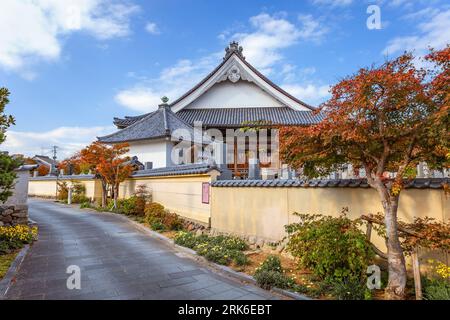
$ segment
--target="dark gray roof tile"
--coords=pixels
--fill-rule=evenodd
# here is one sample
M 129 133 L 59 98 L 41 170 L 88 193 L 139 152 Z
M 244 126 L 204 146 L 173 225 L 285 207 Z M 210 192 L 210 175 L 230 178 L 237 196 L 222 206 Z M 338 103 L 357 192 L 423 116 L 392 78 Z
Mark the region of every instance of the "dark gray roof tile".
M 179 129 L 187 129 L 193 137 L 193 128 L 183 120 L 176 115 L 167 107 L 161 107 L 156 111 L 151 113 L 141 118 L 135 118 L 135 122 L 125 128 L 114 133 L 103 137 L 98 137 L 99 141 L 107 143 L 116 143 L 160 138 L 169 137 L 174 130 Z
M 234 127 L 251 126 L 247 123 L 262 121 L 266 121 L 268 125 L 308 125 L 320 122 L 323 118 L 323 114 L 312 111 L 300 111 L 287 107 L 263 107 L 257 108 L 253 107 L 251 108 L 223 108 L 185 109 L 181 110 L 175 114 L 185 122 L 192 126 L 195 121 L 200 121 L 205 127 Z M 151 113 L 142 116 L 132 117 L 127 117 L 124 119 L 115 118 L 114 123 L 121 128 L 127 127 L 153 114 Z
M 191 164 L 187 165 L 181 165 L 169 167 L 151 169 L 147 170 L 141 170 L 134 172 L 132 176 L 133 178 L 140 177 L 147 177 L 164 176 L 177 175 L 200 174 L 205 174 L 210 172 L 214 170 L 221 171 L 215 165 L 205 164 Z
M 369 188 L 368 182 L 364 179 L 334 179 L 330 180 L 326 179 L 303 180 L 289 179 L 284 180 L 280 179 L 273 180 L 218 180 L 211 185 L 214 187 L 231 187 L 229 186 L 238 187 L 302 187 L 300 188 L 315 187 L 323 188 L 330 187 L 338 187 L 361 188 Z M 418 178 L 411 180 L 405 180 L 405 188 L 410 188 L 423 189 L 427 188 L 436 189 L 442 189 L 444 184 L 450 184 L 450 178 Z

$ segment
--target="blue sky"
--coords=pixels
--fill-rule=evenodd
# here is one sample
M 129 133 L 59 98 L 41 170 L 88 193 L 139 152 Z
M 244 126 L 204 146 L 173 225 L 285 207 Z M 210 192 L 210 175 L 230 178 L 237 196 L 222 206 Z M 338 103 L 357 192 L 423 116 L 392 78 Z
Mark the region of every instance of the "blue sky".
M 17 124 L 8 133 L 8 140 L 0 147 L 14 153 L 35 154 L 48 152 L 51 145 L 60 145 L 61 158 L 86 145 L 96 137 L 114 131 L 112 117 L 138 114 L 155 109 L 162 95 L 175 99 L 213 69 L 221 61 L 225 46 L 232 40 L 238 40 L 243 46 L 246 59 L 271 79 L 305 102 L 316 105 L 328 98 L 328 87 L 361 67 L 382 63 L 386 57 L 394 57 L 406 50 L 415 50 L 416 54 L 423 54 L 428 46 L 439 48 L 450 42 L 450 6 L 443 1 L 379 0 L 368 1 L 344 0 L 267 1 L 222 1 L 168 0 L 162 1 L 116 0 L 3 0 L 0 15 L 0 86 L 7 86 L 11 92 L 11 102 L 6 111 L 15 115 Z M 369 16 L 366 9 L 371 5 L 379 6 L 381 14 L 381 29 L 368 30 L 366 23 Z

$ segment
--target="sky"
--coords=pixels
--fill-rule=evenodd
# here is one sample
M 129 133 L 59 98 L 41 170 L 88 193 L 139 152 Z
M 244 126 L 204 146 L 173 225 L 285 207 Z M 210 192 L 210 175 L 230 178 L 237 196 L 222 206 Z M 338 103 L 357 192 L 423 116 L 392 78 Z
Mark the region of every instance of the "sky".
M 114 132 L 113 117 L 141 114 L 156 109 L 162 96 L 167 96 L 172 101 L 189 89 L 220 63 L 229 42 L 235 40 L 243 46 L 246 59 L 270 79 L 298 98 L 317 107 L 329 97 L 329 88 L 343 78 L 356 72 L 360 68 L 379 64 L 408 50 L 422 56 L 430 46 L 439 49 L 450 43 L 450 5 L 444 0 L 334 0 L 275 1 L 255 0 L 238 1 L 182 0 L 147 1 L 141 0 L 2 0 L 0 15 L 0 87 L 7 87 L 11 92 L 10 103 L 5 111 L 15 117 L 17 124 L 9 129 L 6 142 L 0 146 L 1 150 L 28 155 L 41 154 L 49 155 L 52 145 L 58 145 L 58 158 L 63 159 L 103 135 Z M 374 16 L 378 11 L 381 19 L 379 24 Z

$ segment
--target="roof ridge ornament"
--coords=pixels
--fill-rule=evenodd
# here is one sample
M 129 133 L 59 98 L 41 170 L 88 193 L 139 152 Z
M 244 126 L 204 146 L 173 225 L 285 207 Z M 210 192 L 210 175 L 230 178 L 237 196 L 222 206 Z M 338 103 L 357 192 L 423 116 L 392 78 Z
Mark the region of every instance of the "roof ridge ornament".
M 162 103 L 160 105 L 159 103 L 159 108 L 165 108 L 169 107 L 168 100 L 169 102 L 169 98 L 168 98 L 165 96 L 161 97 L 161 99 Z
M 243 47 L 238 45 L 240 44 L 236 41 L 232 41 L 225 49 L 225 55 L 224 60 L 228 59 L 233 53 L 234 53 L 244 60 L 245 60 L 245 58 L 243 54 Z

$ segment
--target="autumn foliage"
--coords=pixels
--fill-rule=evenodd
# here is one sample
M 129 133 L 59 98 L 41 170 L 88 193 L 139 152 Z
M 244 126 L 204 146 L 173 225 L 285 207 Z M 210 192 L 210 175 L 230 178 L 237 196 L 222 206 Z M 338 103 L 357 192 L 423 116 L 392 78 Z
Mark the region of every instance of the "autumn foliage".
M 37 169 L 38 173 L 38 176 L 45 176 L 49 174 L 50 170 L 48 166 L 44 165 L 40 165 Z
M 357 73 L 342 80 L 331 89 L 331 98 L 321 106 L 319 111 L 324 118 L 320 123 L 307 127 L 286 127 L 280 129 L 280 153 L 285 162 L 302 171 L 305 176 L 312 177 L 325 176 L 347 164 L 352 164 L 355 169 L 363 168 L 366 173 L 368 184 L 377 190 L 384 209 L 388 251 L 389 277 L 387 292 L 392 297 L 403 297 L 406 283 L 406 272 L 405 263 L 397 228 L 397 213 L 399 196 L 404 184 L 404 179 L 414 177 L 417 164 L 423 160 L 432 168 L 448 168 L 450 161 L 449 111 L 450 59 L 450 46 L 440 51 L 431 51 L 425 58 L 424 64 L 428 68 L 417 68 L 414 55 L 407 53 L 378 67 L 360 69 Z M 385 172 L 396 172 L 395 179 L 389 179 Z
M 120 144 L 115 144 L 111 146 L 99 142 L 95 142 L 79 152 L 80 154 L 79 161 L 81 167 L 87 168 L 93 172 L 97 177 L 101 179 L 103 191 L 102 206 L 106 206 L 106 198 L 108 186 L 111 186 L 112 191 L 115 204 L 117 203 L 120 183 L 124 181 L 132 172 L 133 168 L 129 163 L 130 158 L 124 155 L 129 151 L 128 144 L 124 143 Z

